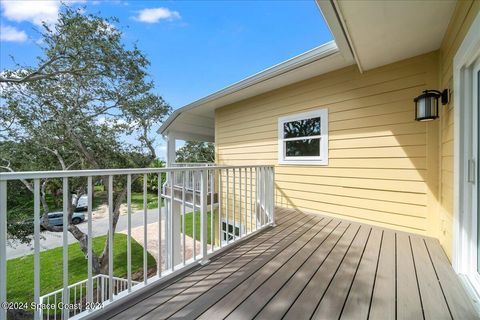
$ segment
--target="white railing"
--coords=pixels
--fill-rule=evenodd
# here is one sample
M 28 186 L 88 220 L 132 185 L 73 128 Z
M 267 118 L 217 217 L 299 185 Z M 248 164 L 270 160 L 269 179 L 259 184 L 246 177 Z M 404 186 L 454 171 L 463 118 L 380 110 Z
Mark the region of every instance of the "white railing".
M 172 167 L 209 167 L 216 166 L 216 164 L 211 162 L 194 162 L 186 163 L 176 162 L 171 164 Z
M 119 193 L 123 188 L 126 193 L 127 246 L 126 259 L 126 279 L 119 283 L 114 273 L 113 256 L 115 249 L 108 251 L 108 275 L 97 277 L 93 275 L 92 265 L 93 261 L 92 241 L 88 241 L 88 251 L 86 258 L 87 279 L 80 285 L 82 298 L 89 305 L 99 301 L 94 294 L 101 292 L 104 298 L 100 299 L 103 310 L 113 308 L 133 293 L 137 293 L 154 284 L 159 283 L 199 263 L 208 263 L 210 257 L 228 248 L 231 244 L 274 224 L 274 170 L 272 166 L 204 166 L 192 167 L 59 171 L 0 173 L 0 302 L 10 302 L 7 293 L 7 258 L 6 254 L 7 238 L 7 195 L 10 182 L 23 180 L 33 185 L 34 221 L 34 234 L 33 295 L 35 304 L 45 303 L 45 297 L 41 299 L 40 275 L 48 277 L 40 268 L 40 187 L 45 179 L 63 182 L 63 191 L 70 190 L 69 183 L 84 181 L 88 198 L 87 224 L 86 233 L 91 240 L 96 222 L 92 220 L 94 181 L 100 181 L 107 186 L 108 222 L 107 242 L 110 249 L 113 245 L 113 232 L 114 218 L 113 206 L 114 200 L 113 185 Z M 132 270 L 132 183 L 139 177 L 143 177 L 143 209 L 141 213 L 143 222 L 140 227 L 144 237 L 141 241 L 143 263 L 140 270 Z M 63 288 L 56 292 L 62 292 L 57 298 L 65 305 L 77 300 L 72 295 L 79 294 L 78 284 L 69 284 L 69 262 L 68 229 L 63 227 L 63 249 L 62 268 Z M 158 179 L 158 209 L 147 210 L 147 178 L 155 174 Z M 80 318 L 102 310 L 78 310 L 61 309 L 53 314 L 64 319 L 71 317 Z M 156 273 L 149 272 L 148 257 L 149 236 L 157 245 L 156 257 Z M 63 192 L 63 225 L 69 225 L 69 201 L 68 192 Z M 35 319 L 46 318 L 46 312 L 39 309 L 32 311 Z M 6 319 L 7 311 L 0 308 L 0 320 Z M 187 223 L 191 224 L 193 234 L 187 235 L 183 230 L 188 231 Z M 156 227 L 155 235 L 147 231 L 150 226 Z M 99 290 L 95 279 L 103 279 Z M 193 177 L 191 185 L 185 183 L 189 176 Z M 139 283 L 131 280 L 134 272 Z M 197 231 L 197 219 L 201 221 Z M 181 181 L 172 184 L 167 181 Z M 155 222 L 148 225 L 154 217 Z M 166 180 L 165 186 L 160 184 Z
M 175 177 L 175 185 L 178 186 L 185 186 L 188 190 L 192 190 L 193 188 L 193 184 L 196 183 L 195 187 L 198 191 L 200 188 L 200 180 L 198 176 L 195 177 L 195 171 L 188 171 L 188 172 L 185 177 L 184 181 L 183 182 L 183 177 L 179 175 Z M 215 166 L 215 163 L 208 163 L 204 162 L 206 163 L 172 163 L 171 167 L 210 167 Z
M 69 285 L 68 288 L 70 299 L 70 304 L 75 306 L 71 311 L 74 316 L 83 312 L 92 307 L 87 304 L 88 279 Z M 40 297 L 39 302 L 41 306 L 51 306 L 40 310 L 40 318 L 51 319 L 55 319 L 61 316 L 61 312 L 59 308 L 56 307 L 58 303 L 63 301 L 63 295 L 64 291 L 63 288 L 47 294 Z M 92 277 L 93 289 L 92 303 L 100 306 L 104 302 L 110 299 L 109 280 L 109 275 L 99 274 Z M 113 277 L 113 298 L 117 295 L 128 288 L 128 280 L 123 278 Z M 136 281 L 132 281 L 132 286 L 139 283 Z

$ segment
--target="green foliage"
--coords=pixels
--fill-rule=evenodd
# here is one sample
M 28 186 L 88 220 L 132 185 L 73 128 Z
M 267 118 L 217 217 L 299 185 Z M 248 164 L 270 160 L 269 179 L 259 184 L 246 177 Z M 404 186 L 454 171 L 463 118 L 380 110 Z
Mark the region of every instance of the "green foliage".
M 118 168 L 140 168 L 150 166 L 155 159 L 154 139 L 151 134 L 170 112 L 170 106 L 159 96 L 154 93 L 154 84 L 148 75 L 149 60 L 135 44 L 125 45 L 122 40 L 122 31 L 117 18 L 106 18 L 72 9 L 63 4 L 58 21 L 53 27 L 45 25 L 41 31 L 42 55 L 38 57 L 36 66 L 17 65 L 14 70 L 2 70 L 0 101 L 0 168 L 10 171 L 89 169 Z M 53 200 L 53 205 L 44 200 L 49 212 L 58 205 L 58 198 L 61 180 L 48 180 L 45 185 L 45 194 Z M 114 213 L 118 214 L 119 205 L 125 195 L 125 177 L 115 178 Z M 86 178 L 69 179 L 69 192 L 79 194 L 85 193 Z M 8 199 L 22 199 L 29 189 L 19 183 L 8 189 Z M 21 203 L 9 203 L 9 209 L 20 208 Z M 102 184 L 106 182 L 103 177 L 96 177 L 95 184 Z M 21 209 L 26 218 L 33 216 L 33 212 Z M 125 136 L 133 137 L 133 144 L 126 141 Z M 24 238 L 25 234 L 19 230 L 17 237 Z M 9 230 L 13 237 L 16 230 Z M 4 78 L 15 79 L 9 82 Z M 148 184 L 153 187 L 155 181 Z
M 200 213 L 198 212 L 196 213 L 194 218 L 193 212 L 190 212 L 185 214 L 185 234 L 192 238 L 193 238 L 193 227 L 194 225 L 193 220 L 195 217 L 195 226 L 196 230 L 195 235 L 196 240 L 200 240 L 200 223 L 201 225 L 200 217 Z M 211 212 L 207 212 L 207 240 L 208 244 L 211 244 L 211 218 L 212 220 Z M 183 220 L 181 220 L 181 229 L 183 225 Z
M 154 194 L 157 194 L 158 190 L 158 174 L 147 174 L 147 192 Z M 143 192 L 143 176 L 140 176 L 135 182 L 132 186 L 132 190 L 133 190 L 137 192 Z M 165 167 L 165 162 L 161 160 L 157 159 L 156 159 L 147 167 L 152 168 L 161 168 Z M 164 173 L 160 174 L 161 178 L 161 182 L 160 187 L 165 183 L 166 179 L 166 174 Z
M 33 255 L 29 255 L 7 261 L 7 300 L 13 302 L 33 302 Z M 41 295 L 49 293 L 63 287 L 63 274 L 61 269 L 62 257 L 62 253 L 63 247 L 52 249 L 40 253 L 40 270 L 41 274 L 40 281 Z M 69 285 L 84 280 L 87 278 L 87 261 L 77 242 L 68 246 L 69 254 Z M 114 276 L 125 278 L 127 273 L 127 256 L 126 235 L 117 233 L 114 238 L 114 248 L 113 252 L 114 258 L 113 264 L 114 268 Z M 132 238 L 132 273 L 143 270 L 143 247 Z M 102 251 L 106 236 L 100 236 L 93 239 L 93 249 L 98 255 Z M 148 253 L 148 266 L 153 268 L 156 264 L 155 258 Z
M 204 142 L 186 141 L 184 146 L 183 146 L 176 151 L 176 162 L 198 163 L 205 162 L 215 162 L 215 148 L 213 143 L 208 142 Z

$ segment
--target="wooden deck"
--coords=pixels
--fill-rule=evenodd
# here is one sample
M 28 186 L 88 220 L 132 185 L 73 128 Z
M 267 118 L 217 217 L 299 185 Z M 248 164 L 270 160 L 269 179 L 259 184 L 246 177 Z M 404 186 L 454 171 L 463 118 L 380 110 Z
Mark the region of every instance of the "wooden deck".
M 433 239 L 322 216 L 305 214 L 297 211 L 277 208 L 277 227 L 269 229 L 214 258 L 210 264 L 187 272 L 136 299 L 130 301 L 101 318 L 123 319 L 309 319 L 479 319 L 438 242 Z

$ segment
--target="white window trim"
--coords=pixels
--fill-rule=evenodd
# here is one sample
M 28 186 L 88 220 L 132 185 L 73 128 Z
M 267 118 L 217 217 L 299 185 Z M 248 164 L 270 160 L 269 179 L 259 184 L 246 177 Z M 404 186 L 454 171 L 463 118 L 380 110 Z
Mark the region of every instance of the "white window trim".
M 315 165 L 328 165 L 328 108 L 322 108 L 317 110 L 295 114 L 287 116 L 281 117 L 278 120 L 278 164 L 292 164 Z M 301 120 L 320 117 L 320 125 L 321 131 L 319 136 L 312 136 L 307 138 L 320 138 L 320 157 L 286 157 L 284 147 L 284 141 L 305 139 L 305 137 L 297 138 L 291 138 L 283 139 L 283 123 L 288 122 Z

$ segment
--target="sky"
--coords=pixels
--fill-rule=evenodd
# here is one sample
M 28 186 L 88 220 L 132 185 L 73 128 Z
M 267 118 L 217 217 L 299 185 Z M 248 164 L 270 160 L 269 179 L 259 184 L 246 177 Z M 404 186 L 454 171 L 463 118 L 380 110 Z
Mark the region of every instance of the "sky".
M 160 95 L 175 109 L 181 107 L 264 69 L 293 57 L 333 39 L 314 0 L 278 1 L 138 1 L 131 0 L 101 1 L 70 0 L 69 5 L 79 7 L 85 7 L 85 11 L 99 14 L 105 17 L 118 17 L 120 21 L 118 25 L 124 33 L 123 40 L 127 45 L 134 43 L 145 53 L 151 62 L 149 73 L 155 84 L 155 92 Z M 11 56 L 22 65 L 35 66 L 36 57 L 41 53 L 38 46 L 39 34 L 35 29 L 39 29 L 42 21 L 54 23 L 58 14 L 60 1 L 0 0 L 0 70 L 14 67 Z M 164 152 L 165 147 L 160 140 L 158 146 L 160 153 Z

